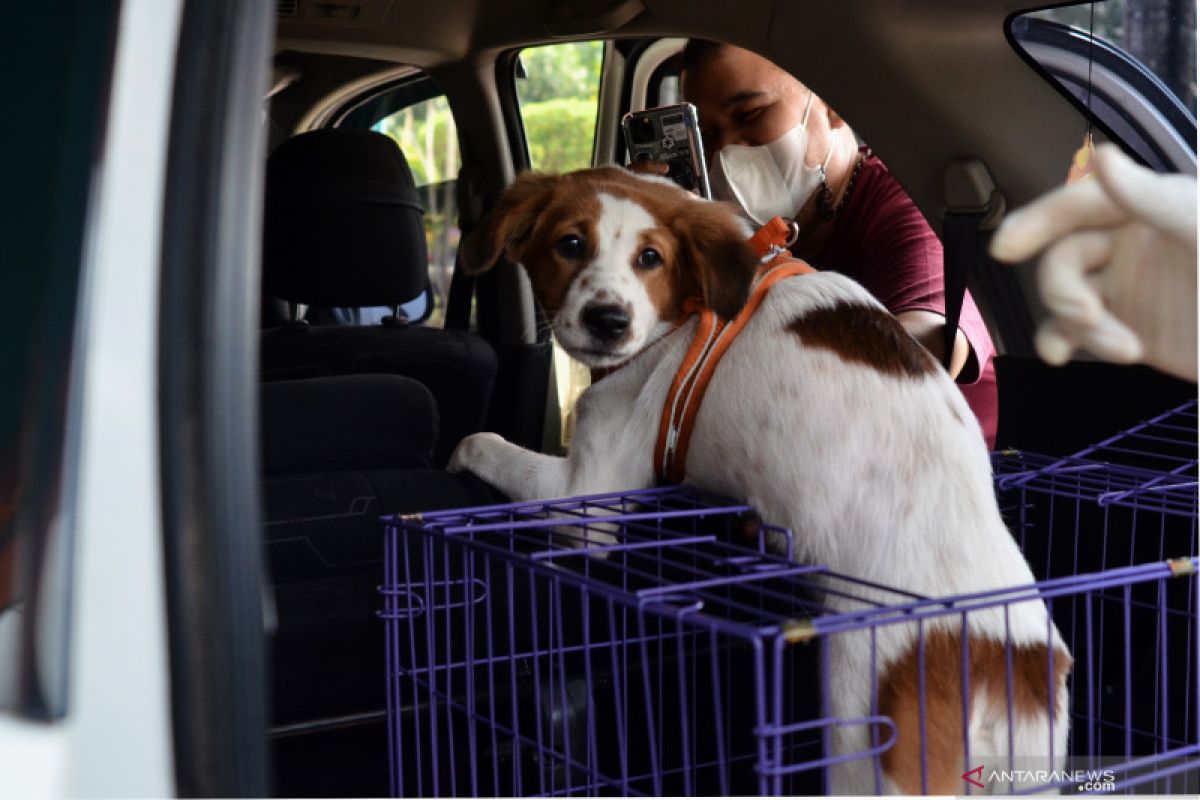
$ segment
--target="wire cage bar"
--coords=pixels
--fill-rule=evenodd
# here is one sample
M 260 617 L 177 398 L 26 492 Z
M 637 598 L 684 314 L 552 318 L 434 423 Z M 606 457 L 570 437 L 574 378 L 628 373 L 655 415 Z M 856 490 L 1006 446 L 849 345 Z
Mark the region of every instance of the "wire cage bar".
M 1197 401 L 1190 402 L 1070 456 L 1058 458 L 1011 450 L 993 453 L 993 468 L 1002 502 L 1014 489 L 1037 495 L 1091 504 L 1100 509 L 1117 508 L 1148 512 L 1157 517 L 1179 518 L 1192 524 L 1192 533 L 1197 512 Z M 1019 523 L 1019 531 L 1037 526 Z M 1195 536 L 1189 545 L 1194 548 Z
M 1200 790 L 1195 447 L 1176 427 L 1196 426 L 1194 403 L 1066 459 L 1011 452 L 995 455 L 997 493 L 1039 582 L 955 597 L 923 597 L 772 555 L 790 551 L 790 532 L 761 523 L 747 506 L 679 487 L 387 518 L 384 595 L 392 791 L 397 796 L 817 794 L 838 791 L 999 792 L 1063 791 L 1193 793 Z M 998 679 L 1010 732 L 1021 713 L 1019 681 L 1044 680 L 1044 714 L 1070 720 L 1069 735 L 1059 744 L 1049 731 L 1032 749 L 1015 735 L 990 750 L 968 730 L 975 693 Z M 1012 619 L 1031 602 L 1044 604 L 1050 615 L 1040 662 L 1010 632 L 988 648 L 961 632 Z M 1179 442 L 1178 453 L 1139 460 L 1126 453 L 1167 431 Z M 1064 696 L 1055 691 L 1057 628 L 1073 660 Z M 866 647 L 870 668 L 849 677 L 839 666 L 846 647 Z M 913 642 L 909 682 L 896 679 L 895 641 Z M 896 698 L 905 696 L 914 715 L 906 722 Z
M 992 454 L 997 494 L 1004 514 L 1036 576 L 1046 579 L 1090 573 L 1108 574 L 1116 570 L 1169 559 L 1193 559 L 1198 555 L 1197 452 L 1197 401 L 1191 401 L 1064 458 L 1013 451 Z M 1059 626 L 1078 663 L 1081 652 L 1090 660 L 1091 693 L 1076 680 L 1072 701 L 1080 717 L 1073 729 L 1074 739 L 1089 738 L 1093 749 L 1144 756 L 1197 741 L 1195 651 L 1198 636 L 1196 596 L 1183 585 L 1167 583 L 1160 594 L 1140 590 L 1088 610 L 1087 616 L 1074 613 L 1060 617 Z M 1181 668 L 1170 674 L 1160 666 L 1168 657 Z M 1084 710 L 1088 703 L 1106 703 L 1117 708 Z M 1126 673 L 1137 676 L 1127 687 L 1118 683 Z M 1141 791 L 1159 790 L 1153 782 Z

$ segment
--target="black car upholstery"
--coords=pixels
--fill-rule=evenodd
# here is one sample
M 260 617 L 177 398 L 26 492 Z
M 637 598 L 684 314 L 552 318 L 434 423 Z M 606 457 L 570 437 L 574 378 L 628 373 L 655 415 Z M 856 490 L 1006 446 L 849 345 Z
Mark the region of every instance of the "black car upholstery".
M 399 147 L 388 137 L 371 131 L 332 129 L 304 133 L 282 144 L 268 160 L 264 236 L 264 297 L 319 307 L 398 306 L 426 292 L 429 280 L 423 216 L 411 173 Z M 496 354 L 482 338 L 465 331 L 434 329 L 400 322 L 359 327 L 285 322 L 262 333 L 261 370 L 264 381 L 351 374 L 388 373 L 412 377 L 426 386 L 435 397 L 440 425 L 431 463 L 442 466 L 461 437 L 483 429 L 497 369 Z
M 428 468 L 437 435 L 436 407 L 431 393 L 417 381 L 393 375 L 352 375 L 264 383 L 260 394 L 265 539 L 277 620 L 273 641 L 272 716 L 276 728 L 384 708 L 383 627 L 373 612 L 379 605 L 377 588 L 382 579 L 383 528 L 381 515 L 502 502 L 504 498 L 475 478 Z

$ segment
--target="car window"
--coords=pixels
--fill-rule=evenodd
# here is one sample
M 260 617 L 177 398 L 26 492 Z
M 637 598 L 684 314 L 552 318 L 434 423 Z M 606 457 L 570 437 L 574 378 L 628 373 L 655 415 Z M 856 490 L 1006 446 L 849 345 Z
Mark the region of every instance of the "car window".
M 680 55 L 676 54 L 667 59 L 657 66 L 651 74 L 646 88 L 646 108 L 652 108 L 657 106 L 674 104 L 683 102 L 680 77 Z
M 516 86 L 531 168 L 541 171 L 562 172 L 589 167 L 593 164 L 599 93 L 604 48 L 602 41 L 555 44 L 523 50 L 517 63 Z M 554 348 L 555 370 L 561 418 L 562 445 L 569 445 L 574 424 L 574 408 L 578 398 L 591 382 L 589 369 L 569 357 L 556 343 Z
M 1083 31 L 1091 31 L 1095 37 L 1120 48 L 1142 64 L 1161 80 L 1194 116 L 1196 111 L 1196 73 L 1195 68 L 1196 8 L 1194 3 L 1152 3 L 1123 0 L 1101 0 L 1029 12 L 1021 17 L 1056 22 Z
M 1107 136 L 1120 142 L 1159 171 L 1194 171 L 1196 124 L 1196 73 L 1195 69 L 1196 11 L 1195 3 L 1152 3 L 1136 0 L 1107 0 L 1032 11 L 1012 17 L 1007 33 L 1016 48 L 1045 76 L 1078 105 Z
M 453 273 L 460 237 L 456 196 L 457 178 L 461 163 L 457 127 L 447 99 L 431 78 L 421 75 L 372 98 L 349 112 L 338 127 L 367 128 L 389 136 L 399 145 L 410 167 L 424 208 L 431 292 L 405 305 L 402 310 L 412 320 L 424 319 L 423 324 L 433 327 L 444 326 L 446 299 Z M 354 322 L 366 325 L 391 312 L 386 309 L 364 309 L 357 312 Z M 432 300 L 432 310 L 427 305 Z
M 520 54 L 516 87 L 532 169 L 553 172 L 562 172 L 592 166 L 600 80 L 603 58 L 603 41 L 557 44 L 525 49 Z

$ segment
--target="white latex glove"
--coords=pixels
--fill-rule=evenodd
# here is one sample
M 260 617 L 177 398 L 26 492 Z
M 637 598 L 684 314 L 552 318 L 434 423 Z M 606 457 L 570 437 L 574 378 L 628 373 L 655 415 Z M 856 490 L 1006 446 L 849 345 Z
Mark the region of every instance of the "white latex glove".
M 1064 364 L 1078 347 L 1116 363 L 1144 362 L 1177 376 L 1197 380 L 1197 183 L 1191 176 L 1157 174 L 1137 165 L 1110 143 L 1097 148 L 1095 177 L 1057 189 L 1009 215 L 992 238 L 991 253 L 999 261 L 1022 262 L 1043 251 L 1037 274 L 1040 295 L 1052 316 L 1037 330 L 1035 346 L 1043 359 L 1052 364 Z

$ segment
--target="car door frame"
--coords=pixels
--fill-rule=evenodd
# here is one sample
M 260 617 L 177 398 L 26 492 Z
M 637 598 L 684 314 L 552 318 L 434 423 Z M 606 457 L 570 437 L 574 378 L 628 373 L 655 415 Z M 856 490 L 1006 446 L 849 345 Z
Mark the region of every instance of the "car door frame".
M 274 22 L 272 5 L 231 0 L 123 0 L 116 25 L 112 79 L 105 121 L 100 125 L 84 234 L 71 375 L 65 380 L 67 429 L 61 493 L 50 499 L 60 532 L 52 563 L 68 572 L 44 604 L 67 604 L 70 623 L 58 647 L 67 660 L 66 703 L 50 720 L 0 715 L 0 779 L 11 796 L 266 796 L 266 621 L 258 484 L 256 354 L 264 130 L 261 101 L 266 89 Z

